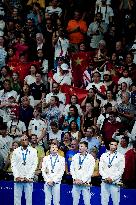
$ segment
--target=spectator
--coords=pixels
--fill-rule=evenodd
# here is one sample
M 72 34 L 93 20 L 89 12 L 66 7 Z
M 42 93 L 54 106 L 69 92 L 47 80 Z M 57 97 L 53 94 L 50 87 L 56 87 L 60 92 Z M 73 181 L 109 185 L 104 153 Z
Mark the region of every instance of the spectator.
M 7 133 L 7 125 L 5 124 L 4 123 L 1 127 L 0 132 L 0 153 L 2 156 L 4 160 L 5 163 L 6 160 L 11 147 L 13 140 Z
M 106 62 L 104 61 L 108 59 L 107 54 L 106 42 L 104 40 L 100 40 L 99 43 L 98 47 L 96 51 L 96 53 L 94 57 L 94 60 L 97 65 L 97 67 L 101 67 L 99 68 L 103 67 L 103 63 Z
M 125 155 L 125 167 L 123 176 L 123 180 L 124 184 L 128 187 L 127 188 L 135 189 L 136 187 L 136 174 L 135 176 L 136 168 L 136 162 L 135 164 L 136 160 L 136 142 L 134 142 L 133 147 L 133 148 L 127 151 Z
M 84 141 L 86 141 L 88 144 L 88 151 L 89 153 L 93 151 L 95 149 L 97 149 L 98 150 L 100 145 L 100 141 L 94 136 L 95 130 L 92 128 L 88 127 L 85 132 L 85 138 L 83 138 L 82 137 L 81 142 Z
M 17 97 L 17 92 L 13 90 L 12 90 L 10 81 L 7 79 L 8 80 L 4 80 L 3 84 L 3 88 L 4 89 L 0 90 L 0 111 L 2 118 L 3 116 L 4 122 L 8 122 L 9 117 L 8 113 L 8 109 L 11 107 L 11 103 L 9 102 L 9 98 L 12 97 L 14 97 L 15 100 Z
M 40 144 L 38 145 L 42 145 L 42 142 L 41 141 L 45 135 L 46 130 L 46 126 L 47 127 L 45 122 L 41 117 L 42 111 L 40 107 L 35 107 L 33 113 L 34 118 L 32 118 L 29 124 L 28 129 L 28 133 L 31 138 L 32 135 L 36 135 L 37 137 L 37 142 Z
M 35 51 L 39 51 L 37 50 L 42 49 L 44 56 L 46 56 L 47 60 L 49 56 L 47 50 L 48 52 L 48 43 L 44 37 L 42 33 L 36 33 L 36 40 Z
M 87 129 L 87 128 L 93 126 L 91 125 L 96 125 L 96 121 L 97 117 L 95 113 L 95 111 L 93 105 L 90 103 L 86 103 L 84 117 L 83 115 L 82 126 L 83 131 Z
M 123 94 L 127 93 L 125 92 L 129 93 L 129 92 L 128 88 L 127 83 L 123 82 L 120 86 L 121 87 L 118 87 L 119 90 L 116 96 L 117 102 L 119 105 L 122 101 L 122 98 Z
M 134 107 L 135 106 L 136 109 L 136 84 L 134 83 L 132 83 L 131 86 L 132 88 L 131 95 L 130 99 L 131 97 L 131 103 Z
M 67 116 L 65 116 L 64 123 L 63 122 L 63 127 L 64 131 L 68 131 L 70 123 L 70 122 L 74 120 L 77 124 L 78 125 L 78 129 L 80 129 L 81 124 L 81 120 L 76 106 L 75 105 L 71 105 L 69 108 L 69 112 Z
M 64 105 L 66 101 L 66 97 L 64 93 L 61 92 L 59 84 L 55 82 L 53 82 L 52 87 L 52 92 L 48 93 L 46 96 L 46 97 L 43 102 L 43 107 L 47 105 L 45 104 L 48 104 L 49 103 L 52 96 L 57 96 L 59 99 L 60 106 L 62 103 Z
M 58 146 L 58 155 L 62 156 L 63 157 L 64 157 L 64 153 L 60 148 L 60 144 L 57 139 L 52 139 L 50 142 L 49 149 L 46 153 L 46 156 L 49 156 L 51 152 L 50 151 L 50 147 L 53 145 Z
M 120 64 L 124 63 L 123 62 L 124 54 L 123 46 L 121 41 L 116 41 L 115 46 L 115 52 L 117 56 L 117 57 L 119 60 Z
M 114 15 L 113 10 L 110 6 L 110 4 L 108 4 L 107 5 L 106 0 L 101 0 L 101 5 L 99 4 L 98 6 L 98 3 L 95 11 L 95 14 L 97 12 L 101 12 L 101 13 L 103 17 L 103 21 L 108 24 L 112 23 L 113 21 L 113 19 Z
M 72 51 L 77 51 L 78 49 L 78 45 L 86 39 L 84 37 L 87 31 L 87 27 L 86 22 L 81 19 L 81 13 L 79 11 L 75 11 L 74 14 L 74 18 L 68 22 L 67 28 L 68 34 L 70 45 L 70 46 L 69 50 Z
M 127 69 L 124 69 L 122 74 L 123 76 L 119 79 L 118 83 L 119 85 L 124 82 L 127 83 L 127 86 L 129 89 L 132 83 L 132 79 L 129 77 L 129 73 Z
M 32 134 L 31 137 L 31 141 L 30 139 L 31 145 L 31 146 L 37 150 L 38 163 L 37 168 L 35 172 L 35 175 L 34 180 L 36 181 L 40 181 L 41 179 L 41 175 L 42 161 L 45 155 L 43 147 L 42 147 L 39 145 L 38 144 L 37 135 Z
M 59 7 L 58 6 L 59 1 L 57 0 L 51 0 L 51 5 L 47 7 L 46 6 L 45 13 L 47 13 L 51 16 L 55 15 L 56 14 L 58 15 L 56 16 L 60 18 L 62 14 L 62 9 Z
M 133 80 L 133 83 L 136 79 L 135 74 L 136 74 L 136 70 L 135 72 L 136 68 L 136 65 L 133 61 L 134 57 L 132 53 L 130 51 L 126 56 L 125 62 L 125 66 L 129 73 L 129 77 Z
M 41 30 L 41 25 L 43 18 L 42 20 L 43 16 L 42 11 L 41 12 L 40 4 L 36 2 L 34 3 L 33 3 L 32 7 L 32 11 L 29 11 L 31 12 L 27 15 L 27 19 L 31 19 L 30 18 L 34 20 L 34 23 L 36 27 L 37 27 L 40 32 Z
M 111 90 L 107 90 L 106 95 L 106 100 L 103 100 L 101 104 L 102 112 L 104 111 L 104 105 L 106 105 L 108 103 L 112 104 L 112 111 L 116 111 L 116 108 L 117 104 L 115 100 L 113 98 L 113 94 Z
M 25 84 L 22 89 L 22 92 L 20 92 L 20 96 L 19 94 L 17 100 L 18 100 L 20 104 L 22 97 L 27 96 L 29 98 L 30 104 L 33 108 L 34 106 L 34 99 L 32 95 L 31 96 L 30 87 L 26 84 Z
M 27 130 L 29 125 L 31 118 L 32 120 L 33 114 L 33 109 L 30 105 L 30 102 L 28 97 L 26 96 L 25 96 L 21 98 L 21 104 L 19 108 L 19 118 L 22 122 L 26 123 L 25 124 Z
M 11 80 L 11 86 L 13 90 L 17 92 L 17 94 L 20 94 L 21 90 L 21 85 L 19 77 L 19 73 L 17 72 L 13 72 Z
M 100 184 L 101 176 L 100 178 L 99 169 L 99 159 L 97 157 L 97 150 L 94 148 L 90 154 L 94 157 L 95 161 L 95 165 L 94 170 L 92 177 L 92 185 L 95 186 L 99 186 Z
M 103 81 L 106 87 L 107 87 L 107 91 L 108 90 L 114 93 L 112 94 L 115 95 L 117 91 L 117 87 L 115 83 L 112 81 L 112 77 L 110 71 L 106 70 L 108 71 L 104 71 L 103 76 Z
M 99 72 L 95 71 L 97 72 L 94 72 L 92 78 L 93 76 L 93 81 L 94 82 L 90 83 L 89 84 L 86 88 L 86 90 L 90 90 L 88 89 L 93 88 L 97 94 L 98 99 L 100 99 L 100 100 L 104 98 L 106 93 L 107 88 L 106 87 L 104 83 L 100 82 L 100 80 L 101 76 Z
M 97 123 L 96 124 L 100 131 L 103 129 L 103 125 L 104 125 L 107 120 L 108 122 L 109 115 L 112 110 L 112 104 L 110 103 L 108 103 L 104 105 L 104 112 L 100 114 L 97 120 Z M 121 122 L 121 119 L 118 117 L 116 117 L 116 121 Z
M 63 137 L 62 142 L 60 146 L 60 148 L 64 153 L 65 156 L 66 154 L 66 153 L 69 149 L 70 151 L 71 145 L 71 133 L 69 132 L 65 132 L 64 136 Z
M 51 129 L 48 133 L 47 131 L 47 141 L 49 141 L 55 139 L 60 142 L 62 141 L 63 132 L 60 130 L 59 131 L 59 127 L 57 123 L 57 122 L 52 121 L 50 124 Z
M 38 71 L 35 75 L 36 79 L 36 82 L 35 82 L 30 85 L 30 89 L 33 97 L 34 98 L 35 106 L 40 103 L 41 103 L 44 98 L 46 93 L 46 89 L 45 86 L 42 81 L 42 77 L 41 73 L 38 73 Z
M 71 105 L 75 105 L 77 108 L 80 116 L 84 115 L 83 114 L 82 110 L 79 104 L 78 103 L 78 97 L 76 95 L 72 95 L 70 99 L 70 103 L 65 106 L 63 114 L 64 116 L 68 115 L 69 109 L 69 108 Z
M 31 84 L 36 82 L 36 75 L 35 77 L 37 69 L 36 65 L 32 64 L 30 67 L 30 74 L 26 76 L 24 80 L 24 84 L 28 84 L 30 87 Z
M 98 48 L 98 47 L 100 40 L 102 40 L 104 37 L 105 32 L 106 34 L 107 28 L 107 24 L 102 21 L 102 14 L 99 12 L 95 14 L 95 17 L 94 22 L 92 22 L 89 26 L 87 33 L 87 34 L 90 39 L 91 43 L 90 42 L 90 47 L 94 49 Z
M 11 112 L 11 120 L 7 122 L 8 131 L 10 136 L 11 138 L 12 136 L 13 141 L 20 142 L 20 137 L 21 139 L 22 134 L 26 134 L 26 128 L 25 123 L 20 120 L 19 119 L 19 107 L 17 106 L 13 108 Z
M 39 4 L 41 8 L 45 8 L 45 1 L 43 0 L 37 0 L 37 1 Z M 27 3 L 28 6 L 33 4 L 34 2 L 35 4 L 35 0 L 29 0 Z
M 109 117 L 107 122 L 104 123 L 103 126 L 102 130 L 103 136 L 104 141 L 107 148 L 108 149 L 110 148 L 108 147 L 110 142 L 112 138 L 112 136 L 116 130 L 121 128 L 122 126 L 122 124 L 116 120 L 116 113 L 114 113 L 113 111 L 109 113 Z
M 112 54 L 114 51 L 115 44 L 117 40 L 118 36 L 117 29 L 116 25 L 113 23 L 112 25 L 111 23 L 108 27 L 108 29 L 104 36 L 104 39 L 106 42 L 107 47 L 109 55 L 113 55 Z
M 72 161 L 72 157 L 76 154 L 78 153 L 78 140 L 74 139 L 71 141 L 71 146 L 69 151 L 66 152 L 65 162 L 66 164 L 66 169 L 65 167 L 66 171 L 65 169 L 66 173 L 66 177 L 65 175 L 66 182 L 69 184 L 72 184 L 73 182 L 72 177 L 70 171 L 70 166 Z
M 55 63 L 55 67 L 57 67 L 57 59 L 60 57 L 65 57 L 68 53 L 69 44 L 69 40 L 67 38 L 63 28 L 59 28 L 58 32 L 55 31 L 52 39 L 52 43 L 54 47 L 55 51 L 54 57 Z
M 24 53 L 25 55 L 25 61 L 28 61 L 28 48 L 29 50 L 28 46 L 25 41 L 25 38 L 22 37 L 22 39 L 21 37 L 17 43 L 16 42 L 14 46 L 15 50 L 15 55 L 18 60 L 19 60 L 20 54 Z
M 118 130 L 113 134 L 112 138 L 118 141 L 119 142 L 117 150 L 124 155 L 125 155 L 126 152 L 130 149 L 131 149 L 131 141 L 132 141 L 130 133 L 129 134 L 128 130 Z
M 45 57 L 44 53 L 42 49 L 38 49 L 37 52 L 37 60 L 40 64 L 41 65 L 40 70 L 42 74 L 42 78 L 43 82 L 46 86 L 48 89 L 48 77 L 47 73 L 48 75 L 49 65 L 49 60 L 48 62 L 46 55 Z
M 90 88 L 88 91 L 88 93 L 84 100 L 82 101 L 81 106 L 82 107 L 84 107 L 86 103 L 90 103 L 95 107 L 93 108 L 98 108 L 99 110 L 99 106 L 101 102 L 98 98 L 97 100 L 97 95 L 94 88 Z
M 1 88 L 3 85 L 4 80 L 8 79 L 11 80 L 11 71 L 9 67 L 8 66 L 4 66 L 1 68 L 0 75 L 1 73 L 0 78 Z
M 79 142 L 82 136 L 81 132 L 80 132 L 78 127 L 77 122 L 75 122 L 74 120 L 70 122 L 69 127 L 69 131 L 71 135 L 72 138 L 78 140 Z
M 7 53 L 4 47 L 4 39 L 1 35 L 0 38 L 0 69 L 7 64 L 6 63 L 5 60 L 6 62 Z
M 119 104 L 117 108 L 118 114 L 119 115 L 124 126 L 129 126 L 129 130 L 130 129 L 132 128 L 132 124 L 134 121 L 135 108 L 134 107 L 129 101 L 130 97 L 129 93 L 125 92 L 127 93 L 122 94 L 122 103 Z
M 134 60 L 133 60 L 136 65 L 136 37 L 135 39 L 132 46 L 131 51 L 132 52 L 134 56 Z
M 56 96 L 52 96 L 50 100 L 50 102 L 46 112 L 44 111 L 42 114 L 43 118 L 47 121 L 47 130 L 50 130 L 50 123 L 53 121 L 57 122 L 58 124 L 61 116 L 61 113 L 58 107 L 59 105 L 59 98 Z
M 53 76 L 53 80 L 59 84 L 62 85 L 64 84 L 71 85 L 72 81 L 72 78 L 70 73 L 70 69 L 68 65 L 69 64 L 63 63 L 60 67 L 60 68 L 59 72 L 55 73 Z

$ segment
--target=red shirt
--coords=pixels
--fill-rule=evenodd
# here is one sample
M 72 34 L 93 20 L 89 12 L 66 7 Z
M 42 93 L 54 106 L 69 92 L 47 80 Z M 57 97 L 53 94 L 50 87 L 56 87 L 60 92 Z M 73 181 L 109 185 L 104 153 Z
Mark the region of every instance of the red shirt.
M 70 32 L 74 29 L 78 27 L 80 27 L 80 31 L 70 33 L 69 36 L 69 42 L 74 44 L 78 44 L 84 41 L 84 34 L 82 34 L 87 32 L 87 25 L 85 21 L 81 20 L 77 21 L 75 20 L 71 20 L 68 22 L 67 31 Z M 79 32 L 81 31 L 84 33 Z
M 112 136 L 116 130 L 121 128 L 122 126 L 123 125 L 119 122 L 112 123 L 109 121 L 105 123 L 103 127 L 104 139 L 106 142 L 110 142 L 112 138 Z

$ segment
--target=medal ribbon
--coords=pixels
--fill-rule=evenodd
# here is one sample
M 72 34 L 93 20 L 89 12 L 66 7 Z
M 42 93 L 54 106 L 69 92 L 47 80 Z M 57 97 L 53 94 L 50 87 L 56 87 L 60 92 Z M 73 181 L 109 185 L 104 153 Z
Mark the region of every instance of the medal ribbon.
M 109 163 L 108 165 L 110 168 L 114 159 L 117 154 L 117 152 L 115 152 L 115 153 L 111 160 L 110 159 L 110 154 L 109 157 Z
M 81 156 L 79 156 L 79 163 L 80 167 L 81 167 L 87 155 L 86 154 L 82 160 L 81 161 Z
M 51 164 L 52 170 L 51 171 L 53 172 L 55 166 L 58 158 L 58 154 L 56 157 L 54 163 L 53 162 L 51 154 L 50 156 Z
M 24 164 L 26 163 L 27 153 L 28 155 L 28 150 L 27 148 L 25 153 L 24 153 L 22 148 L 22 155 Z

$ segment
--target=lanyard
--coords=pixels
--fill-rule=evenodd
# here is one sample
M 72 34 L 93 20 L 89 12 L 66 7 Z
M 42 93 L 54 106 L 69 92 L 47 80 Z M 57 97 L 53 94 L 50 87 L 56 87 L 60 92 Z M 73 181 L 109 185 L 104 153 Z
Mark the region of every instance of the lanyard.
M 80 165 L 79 169 L 83 168 L 82 167 L 82 165 L 87 155 L 86 153 L 84 157 L 81 161 L 81 156 L 79 154 L 79 165 Z
M 117 152 L 115 152 L 115 153 L 111 159 L 110 161 L 110 154 L 109 157 L 109 162 L 108 167 L 110 168 L 112 165 L 112 163 L 114 159 L 117 154 Z
M 50 154 L 51 165 L 52 169 L 51 170 L 52 173 L 54 173 L 54 168 L 56 164 L 58 157 L 58 153 L 56 157 L 54 162 L 53 164 L 52 156 Z
M 28 150 L 27 148 L 25 153 L 24 153 L 22 148 L 21 147 L 23 160 L 23 165 L 26 165 L 26 160 L 28 152 Z

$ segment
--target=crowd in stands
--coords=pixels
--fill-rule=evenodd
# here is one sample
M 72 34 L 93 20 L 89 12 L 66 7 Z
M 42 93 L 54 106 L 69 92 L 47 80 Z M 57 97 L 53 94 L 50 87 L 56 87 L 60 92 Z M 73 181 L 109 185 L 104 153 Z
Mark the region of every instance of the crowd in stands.
M 59 144 L 59 154 L 65 157 L 66 161 L 66 168 L 63 182 L 71 184 L 72 180 L 70 172 L 70 165 L 72 158 L 78 151 L 78 145 L 80 141 L 88 141 L 88 152 L 92 154 L 96 160 L 96 164 L 92 179 L 92 185 L 100 185 L 101 178 L 99 172 L 99 160 L 102 154 L 108 150 L 110 141 L 113 138 L 119 141 L 118 147 L 118 151 L 125 156 L 125 168 L 123 178 L 124 185 L 129 188 L 136 188 L 136 96 L 136 0 L 29 0 L 3 0 L 0 4 L 0 180 L 13 180 L 11 165 L 11 157 L 14 149 L 20 146 L 20 138 L 25 132 L 29 137 L 30 146 L 37 149 L 39 163 L 35 175 L 35 181 L 42 181 L 41 167 L 41 163 L 44 156 L 49 154 L 49 149 L 51 144 Z

